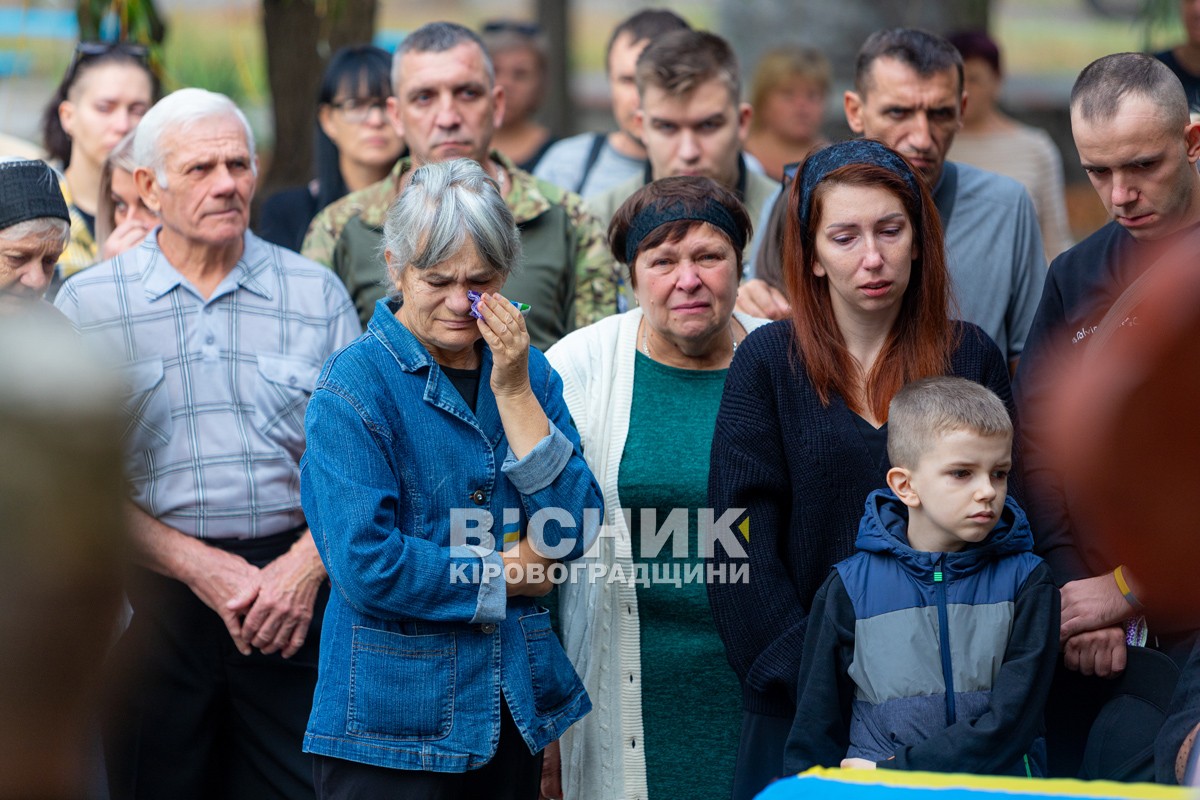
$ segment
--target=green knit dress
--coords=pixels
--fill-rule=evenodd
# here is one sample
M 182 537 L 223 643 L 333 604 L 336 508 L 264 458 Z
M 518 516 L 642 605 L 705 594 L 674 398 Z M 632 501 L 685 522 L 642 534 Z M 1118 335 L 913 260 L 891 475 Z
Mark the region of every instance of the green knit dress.
M 640 631 L 643 729 L 649 800 L 730 797 L 741 722 L 740 686 L 727 661 L 710 612 L 697 527 L 697 509 L 707 506 L 707 485 L 711 442 L 727 370 L 687 370 L 660 364 L 639 352 L 636 357 L 632 405 L 628 434 L 619 469 L 618 488 L 621 506 L 631 510 L 631 539 L 634 563 L 646 565 L 648 575 L 664 572 L 684 577 L 690 565 L 699 565 L 701 578 L 677 587 L 666 581 L 637 586 Z M 676 537 L 661 537 L 672 509 L 686 509 L 687 554 L 675 555 Z M 642 527 L 642 509 L 654 509 L 661 546 L 655 543 L 654 531 Z

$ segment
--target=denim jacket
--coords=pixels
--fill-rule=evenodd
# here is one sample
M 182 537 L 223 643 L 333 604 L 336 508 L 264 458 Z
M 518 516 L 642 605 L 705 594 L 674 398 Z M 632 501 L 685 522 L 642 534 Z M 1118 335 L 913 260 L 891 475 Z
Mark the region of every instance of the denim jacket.
M 519 461 L 508 446 L 490 384 L 491 353 L 484 347 L 476 412 L 472 412 L 429 353 L 380 300 L 365 334 L 328 359 L 306 413 L 307 449 L 300 468 L 303 509 L 333 586 L 322 631 L 319 676 L 304 745 L 307 752 L 390 768 L 456 773 L 481 767 L 492 758 L 499 736 L 501 692 L 530 751 L 539 752 L 591 709 L 589 698 L 550 626 L 549 613 L 531 598 L 507 597 L 498 548 L 538 528 L 539 509 L 565 509 L 577 527 L 552 522 L 543 526 L 542 541 L 564 560 L 578 557 L 594 541 L 599 521 L 600 491 L 580 452 L 579 440 L 562 398 L 560 380 L 539 350 L 529 350 L 530 383 L 550 421 L 550 434 Z M 452 519 L 468 516 L 472 534 L 453 533 Z M 488 537 L 484 511 L 494 519 Z

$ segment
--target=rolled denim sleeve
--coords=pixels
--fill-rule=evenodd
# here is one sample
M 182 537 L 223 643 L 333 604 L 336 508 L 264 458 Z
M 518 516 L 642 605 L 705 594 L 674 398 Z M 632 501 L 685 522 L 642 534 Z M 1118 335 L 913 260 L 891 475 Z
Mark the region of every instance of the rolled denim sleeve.
M 521 494 L 532 494 L 548 487 L 558 476 L 571 459 L 574 449 L 570 440 L 551 421 L 548 434 L 523 459 L 517 459 L 511 448 L 501 467 L 502 471 Z
M 470 619 L 471 623 L 501 622 L 505 617 L 507 602 L 507 584 L 503 577 L 503 558 L 497 550 L 489 550 L 477 545 L 461 545 L 450 547 L 450 557 L 459 559 L 475 557 L 482 560 L 483 566 L 474 616 Z

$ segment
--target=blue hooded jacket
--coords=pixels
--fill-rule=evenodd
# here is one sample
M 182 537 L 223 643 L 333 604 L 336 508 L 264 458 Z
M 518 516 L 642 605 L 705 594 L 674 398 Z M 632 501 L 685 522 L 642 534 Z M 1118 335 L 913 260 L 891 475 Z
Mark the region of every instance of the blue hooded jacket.
M 879 762 L 880 766 L 928 770 L 1033 775 L 1045 774 L 1044 742 L 1040 739 L 1041 713 L 1057 653 L 1058 597 L 1047 567 L 1032 551 L 1033 538 L 1022 509 L 1009 497 L 997 525 L 984 541 L 953 553 L 923 552 L 910 548 L 907 538 L 908 508 L 888 489 L 870 494 L 855 542 L 859 552 L 838 564 L 814 602 L 813 616 L 819 630 L 810 630 L 798 690 L 798 713 L 788 745 L 788 767 L 827 763 L 837 754 Z M 831 732 L 846 739 L 827 750 L 804 743 Z M 836 685 L 836 708 L 815 695 Z

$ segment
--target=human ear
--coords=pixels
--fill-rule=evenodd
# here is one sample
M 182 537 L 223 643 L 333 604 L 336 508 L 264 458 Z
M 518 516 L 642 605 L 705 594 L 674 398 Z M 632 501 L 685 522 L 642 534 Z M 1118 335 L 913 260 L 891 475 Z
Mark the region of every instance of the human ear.
M 332 107 L 326 104 L 322 104 L 319 108 L 318 113 L 318 122 L 325 135 L 332 140 L 334 139 L 334 131 L 332 119 L 333 111 Z M 385 117 L 389 115 L 385 111 Z
M 1189 122 L 1185 129 L 1186 153 L 1187 151 L 1189 161 L 1194 164 L 1200 157 L 1200 123 L 1194 122 Z
M 156 214 L 161 214 L 160 186 L 154 170 L 147 167 L 137 167 L 133 174 L 134 182 L 142 202 L 147 208 Z
M 753 111 L 752 106 L 748 103 L 741 103 L 738 109 L 738 142 L 744 145 L 749 133 L 750 125 L 753 115 Z
M 844 110 L 847 123 L 851 130 L 857 134 L 863 134 L 863 129 L 862 112 L 864 103 L 862 98 L 857 92 L 848 90 L 844 94 Z
M 639 140 L 644 142 L 644 128 L 645 120 L 644 111 L 639 107 L 635 112 L 631 124 L 632 133 Z
M 386 115 L 397 135 L 402 139 L 404 138 L 404 128 L 399 101 L 396 95 L 388 97 L 386 103 Z
M 507 99 L 502 85 L 496 84 L 492 89 L 494 107 L 493 118 L 493 124 L 494 128 L 500 128 L 503 122 Z
M 70 100 L 64 100 L 59 104 L 58 113 L 60 125 L 68 137 L 74 137 L 71 128 L 73 127 L 74 105 Z
M 920 499 L 912 483 L 912 476 L 909 469 L 897 467 L 893 467 L 887 472 L 886 481 L 888 486 L 904 504 L 910 508 L 920 507 Z

